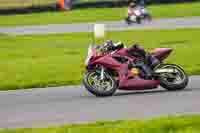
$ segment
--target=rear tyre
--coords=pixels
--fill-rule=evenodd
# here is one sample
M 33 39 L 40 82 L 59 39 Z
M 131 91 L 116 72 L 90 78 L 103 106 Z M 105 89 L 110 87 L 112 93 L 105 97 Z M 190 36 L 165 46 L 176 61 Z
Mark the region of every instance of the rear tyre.
M 109 73 L 104 72 L 104 75 L 105 79 L 101 80 L 100 79 L 100 74 L 96 73 L 98 72 L 92 71 L 94 72 L 88 72 L 85 76 L 83 82 L 84 85 L 87 90 L 91 93 L 99 97 L 112 96 L 115 92 L 117 89 L 117 83 L 113 77 L 108 74 Z
M 174 69 L 175 73 L 171 74 L 173 73 L 164 73 L 159 76 L 160 84 L 162 87 L 170 91 L 182 90 L 185 89 L 188 84 L 188 82 L 189 80 L 187 75 L 184 70 L 180 67 L 176 65 L 172 64 L 165 64 L 158 68 L 167 68 Z
M 137 24 L 141 24 L 141 18 L 140 17 L 136 17 L 136 22 Z

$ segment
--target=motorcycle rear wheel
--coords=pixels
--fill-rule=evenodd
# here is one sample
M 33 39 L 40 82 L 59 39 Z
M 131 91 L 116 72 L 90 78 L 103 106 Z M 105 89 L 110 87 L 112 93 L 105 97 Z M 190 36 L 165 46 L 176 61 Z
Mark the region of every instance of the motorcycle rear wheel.
M 83 82 L 84 85 L 87 90 L 94 95 L 99 97 L 112 96 L 116 91 L 118 87 L 117 88 L 117 83 L 113 77 L 108 74 L 109 73 L 104 72 L 104 77 L 107 79 L 101 80 L 100 81 L 100 76 L 97 72 L 93 71 L 94 72 L 88 72 L 85 76 Z
M 160 84 L 162 87 L 170 91 L 182 90 L 185 89 L 188 84 L 189 80 L 187 75 L 184 70 L 180 67 L 176 65 L 172 64 L 164 64 L 159 67 L 160 68 L 173 68 L 177 73 L 173 75 L 169 74 L 171 75 L 169 75 L 168 76 L 172 75 L 171 76 L 174 78 L 167 78 L 163 75 L 165 74 L 162 74 L 159 76 Z
M 142 21 L 140 17 L 136 17 L 136 22 L 137 24 L 141 24 L 142 22 Z

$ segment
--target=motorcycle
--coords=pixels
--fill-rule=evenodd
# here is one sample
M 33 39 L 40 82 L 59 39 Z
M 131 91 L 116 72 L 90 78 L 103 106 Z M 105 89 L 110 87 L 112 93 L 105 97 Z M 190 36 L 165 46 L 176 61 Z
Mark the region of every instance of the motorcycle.
M 135 9 L 130 13 L 127 14 L 129 15 L 125 18 L 125 22 L 128 24 L 136 23 L 140 24 L 144 21 L 151 22 L 152 20 L 152 18 L 150 14 L 146 8 L 142 6 L 137 6 L 136 9 Z
M 156 48 L 149 53 L 151 56 L 155 57 L 158 61 L 149 65 L 152 70 L 151 77 L 146 78 L 146 75 L 140 66 L 144 65 L 144 62 L 143 62 L 129 53 L 129 48 L 124 45 L 117 45 L 121 47 L 114 46 L 114 45 L 107 44 L 103 45 L 90 45 L 88 48 L 88 55 L 85 61 L 85 66 L 87 71 L 85 75 L 83 80 L 83 84 L 88 91 L 93 94 L 97 96 L 112 96 L 117 89 L 124 90 L 137 90 L 156 89 L 159 85 L 164 88 L 170 91 L 181 90 L 187 86 L 188 82 L 188 77 L 185 72 L 180 66 L 173 64 L 165 64 L 164 61 L 170 54 L 173 50 L 170 48 Z

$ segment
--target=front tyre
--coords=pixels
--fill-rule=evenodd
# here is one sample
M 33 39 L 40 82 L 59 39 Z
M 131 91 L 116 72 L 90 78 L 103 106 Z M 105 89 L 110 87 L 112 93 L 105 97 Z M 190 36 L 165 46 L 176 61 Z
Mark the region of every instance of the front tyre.
M 160 82 L 160 85 L 164 88 L 170 91 L 181 90 L 185 88 L 188 84 L 188 77 L 184 70 L 180 67 L 176 65 L 172 64 L 165 64 L 158 68 L 165 69 L 172 69 L 175 71 L 172 73 L 164 73 L 160 74 L 159 78 Z
M 125 20 L 125 22 L 129 25 L 132 23 L 129 17 L 126 17 Z
M 83 82 L 84 85 L 87 90 L 91 93 L 95 95 L 100 97 L 111 96 L 114 94 L 117 89 L 117 84 L 114 78 L 108 74 L 109 73 L 104 72 L 104 78 L 102 81 L 101 78 L 100 74 L 94 71 L 92 72 L 88 72 L 85 76 Z

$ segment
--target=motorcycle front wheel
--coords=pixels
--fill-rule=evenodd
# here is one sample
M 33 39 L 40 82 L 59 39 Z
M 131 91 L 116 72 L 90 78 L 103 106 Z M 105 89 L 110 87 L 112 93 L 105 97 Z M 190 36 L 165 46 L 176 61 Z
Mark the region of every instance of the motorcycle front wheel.
M 105 79 L 101 80 L 101 75 L 98 73 L 94 71 L 90 72 L 88 72 L 85 76 L 83 80 L 83 83 L 86 89 L 91 93 L 95 95 L 100 97 L 111 96 L 114 94 L 117 89 L 117 83 L 113 77 L 108 74 L 109 73 L 104 72 L 104 78 Z
M 126 24 L 130 25 L 132 23 L 129 17 L 126 17 L 125 20 Z
M 173 69 L 174 71 L 174 73 L 164 73 L 160 74 L 159 78 L 160 82 L 160 85 L 164 88 L 170 91 L 180 90 L 184 89 L 188 85 L 188 81 L 189 81 L 188 77 L 184 70 L 180 67 L 176 65 L 172 64 L 164 64 L 160 66 L 159 69 Z

